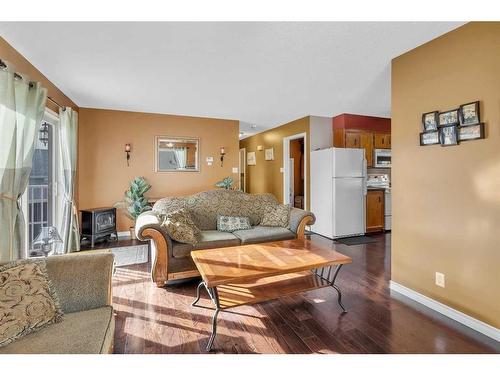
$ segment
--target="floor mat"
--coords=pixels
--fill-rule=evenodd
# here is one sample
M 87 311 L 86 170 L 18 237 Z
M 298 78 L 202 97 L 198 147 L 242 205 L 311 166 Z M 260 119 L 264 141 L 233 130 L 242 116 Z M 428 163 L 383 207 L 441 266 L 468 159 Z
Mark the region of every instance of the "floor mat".
M 337 238 L 335 241 L 349 246 L 356 245 L 374 243 L 376 242 L 376 240 L 370 237 L 364 236 L 358 236 L 354 237 Z

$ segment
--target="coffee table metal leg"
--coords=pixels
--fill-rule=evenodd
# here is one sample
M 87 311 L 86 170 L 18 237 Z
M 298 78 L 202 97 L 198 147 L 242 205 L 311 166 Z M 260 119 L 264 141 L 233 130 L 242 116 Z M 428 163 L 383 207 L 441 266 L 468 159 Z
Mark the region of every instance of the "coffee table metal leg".
M 346 310 L 341 300 L 342 296 L 341 291 L 339 287 L 335 285 L 335 281 L 340 270 L 342 266 L 342 264 L 338 265 L 337 265 L 333 275 L 332 282 L 331 280 L 330 286 L 331 286 L 337 291 L 338 297 L 338 303 L 341 308 L 342 308 L 343 312 L 346 312 Z M 327 274 L 330 275 L 330 272 Z
M 197 292 L 195 302 L 194 300 L 192 304 L 190 305 L 195 306 L 196 306 L 196 304 L 200 299 L 200 291 L 202 286 L 205 286 L 205 284 L 202 280 L 197 287 Z
M 216 308 L 215 312 L 212 318 L 212 332 L 207 345 L 206 350 L 207 352 L 211 351 L 214 340 L 216 335 L 217 329 L 217 317 L 221 309 L 220 308 L 218 293 L 216 287 L 212 288 L 207 289 L 216 307 Z

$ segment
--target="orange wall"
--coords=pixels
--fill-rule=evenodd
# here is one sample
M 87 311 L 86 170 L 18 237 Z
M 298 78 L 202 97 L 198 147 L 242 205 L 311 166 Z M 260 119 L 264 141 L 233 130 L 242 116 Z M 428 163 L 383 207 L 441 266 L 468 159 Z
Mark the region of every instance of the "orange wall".
M 153 186 L 147 196 L 157 197 L 186 195 L 214 188 L 215 183 L 225 177 L 232 176 L 237 182 L 238 174 L 232 174 L 232 167 L 238 167 L 238 143 L 239 121 L 179 116 L 81 108 L 79 118 L 79 209 L 103 206 L 111 206 L 121 199 L 131 180 L 137 176 L 143 176 Z M 200 138 L 200 172 L 154 172 L 154 140 L 157 135 Z M 130 225 L 129 220 L 119 213 L 117 221 L 119 231 L 127 230 Z M 130 167 L 127 167 L 124 149 L 125 143 L 130 143 L 132 147 Z M 220 149 L 224 145 L 226 153 L 223 168 L 220 164 Z M 212 156 L 214 160 L 213 166 L 207 166 L 206 156 Z
M 283 202 L 283 173 L 280 172 L 280 168 L 283 167 L 283 138 L 289 136 L 301 133 L 307 133 L 307 141 L 305 147 L 308 153 L 310 149 L 310 118 L 308 116 L 255 135 L 240 141 L 240 148 L 246 148 L 246 153 L 251 152 L 256 152 L 256 166 L 246 166 L 246 184 L 247 192 L 252 193 L 272 193 L 281 202 Z M 264 149 L 274 147 L 274 161 L 265 161 L 265 150 L 257 151 L 258 145 L 262 145 Z M 309 195 L 310 189 L 307 187 L 307 206 L 310 202 Z M 307 179 L 309 182 L 309 165 L 307 165 Z M 309 163 L 309 157 L 306 162 Z
M 61 105 L 73 107 L 71 108 L 78 110 L 76 104 L 72 101 L 50 81 L 26 59 L 8 43 L 4 39 L 0 37 L 0 59 L 7 61 L 13 65 L 20 74 L 28 75 L 31 80 L 41 82 L 43 87 L 48 88 L 48 95 Z M 58 112 L 58 108 L 48 100 L 47 102 L 47 107 L 57 112 Z
M 392 242 L 392 280 L 500 329 L 500 161 L 500 22 L 480 23 L 472 22 L 392 60 L 392 173 L 393 219 Z M 447 147 L 433 146 L 419 147 L 422 113 L 437 110 L 445 111 L 480 99 L 481 120 L 486 123 L 486 139 L 464 142 L 457 146 Z M 445 289 L 435 285 L 435 271 L 446 274 Z

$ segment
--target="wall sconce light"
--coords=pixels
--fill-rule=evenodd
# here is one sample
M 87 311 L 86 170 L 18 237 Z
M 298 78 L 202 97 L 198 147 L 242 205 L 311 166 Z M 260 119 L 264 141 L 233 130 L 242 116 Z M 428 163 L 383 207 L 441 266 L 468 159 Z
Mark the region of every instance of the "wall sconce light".
M 225 154 L 226 154 L 225 151 L 224 147 L 221 147 L 220 151 L 220 155 L 221 167 L 223 166 L 223 162 Z
M 126 154 L 127 166 L 129 166 L 130 155 L 131 149 L 131 144 L 127 143 L 126 145 L 125 143 L 125 150 Z

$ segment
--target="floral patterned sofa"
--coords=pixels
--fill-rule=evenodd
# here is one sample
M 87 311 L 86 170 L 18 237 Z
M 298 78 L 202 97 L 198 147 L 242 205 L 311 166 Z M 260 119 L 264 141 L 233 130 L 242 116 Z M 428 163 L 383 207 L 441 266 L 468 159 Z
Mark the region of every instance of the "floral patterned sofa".
M 191 250 L 209 249 L 283 240 L 304 237 L 305 226 L 314 224 L 315 218 L 311 212 L 295 208 L 291 208 L 288 228 L 259 226 L 265 206 L 279 204 L 272 194 L 249 194 L 238 191 L 228 190 L 212 190 L 185 197 L 171 197 L 161 199 L 155 203 L 152 210 L 141 214 L 137 219 L 135 229 L 137 237 L 141 240 L 152 240 L 152 279 L 160 288 L 169 280 L 188 278 L 199 275 L 190 255 Z M 180 209 L 186 209 L 190 212 L 194 222 L 201 231 L 200 241 L 194 245 L 177 242 L 170 238 L 162 224 L 164 215 Z M 231 233 L 217 231 L 217 215 L 244 216 L 249 218 L 253 228 L 246 230 L 239 230 Z

